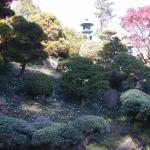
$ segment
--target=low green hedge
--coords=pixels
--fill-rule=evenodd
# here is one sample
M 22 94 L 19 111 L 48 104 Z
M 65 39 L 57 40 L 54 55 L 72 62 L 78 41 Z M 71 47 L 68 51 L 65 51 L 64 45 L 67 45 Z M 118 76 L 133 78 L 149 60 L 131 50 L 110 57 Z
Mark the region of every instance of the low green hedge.
M 84 116 L 77 119 L 67 124 L 54 124 L 46 128 L 39 130 L 38 131 L 34 133 L 32 143 L 35 146 L 39 146 L 43 145 L 47 147 L 53 148 L 55 149 L 56 147 L 62 149 L 64 149 L 70 146 L 70 145 L 74 145 L 80 142 L 86 138 L 86 136 L 95 131 L 102 135 L 107 132 L 109 131 L 109 126 L 106 121 L 102 118 L 97 116 L 92 116 Z
M 14 150 L 19 149 L 44 149 L 52 149 L 56 150 L 60 149 L 65 150 L 71 146 L 77 145 L 79 144 L 89 136 L 90 134 L 97 133 L 101 136 L 107 132 L 109 131 L 109 126 L 107 122 L 101 117 L 90 115 L 92 116 L 84 116 L 65 124 L 51 122 L 48 126 L 43 126 L 42 128 L 38 129 L 34 126 L 34 123 L 29 123 L 25 121 L 20 119 L 16 119 L 12 117 L 2 116 L 0 118 L 0 149 L 10 149 Z
M 31 76 L 26 79 L 25 82 L 25 89 L 28 94 L 32 96 L 46 95 L 50 95 L 52 93 L 53 89 L 51 77 L 47 75 L 43 74 L 38 74 Z
M 120 100 L 121 98 L 122 105 L 122 109 L 124 113 L 125 114 L 130 117 L 134 118 L 134 119 L 149 123 L 150 121 L 150 95 L 147 94 L 139 90 L 135 89 L 131 89 L 122 94 Z

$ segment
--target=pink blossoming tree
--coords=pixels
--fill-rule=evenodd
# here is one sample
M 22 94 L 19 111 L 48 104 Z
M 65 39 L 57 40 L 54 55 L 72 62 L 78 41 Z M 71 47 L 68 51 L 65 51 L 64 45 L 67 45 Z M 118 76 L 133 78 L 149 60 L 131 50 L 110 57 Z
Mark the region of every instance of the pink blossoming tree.
M 129 35 L 125 36 L 125 40 L 127 40 L 131 45 L 132 46 L 138 50 L 138 52 L 142 59 L 144 63 L 150 63 L 150 4 L 149 6 L 141 7 L 137 9 L 130 9 L 128 10 L 126 15 L 125 16 L 121 18 L 121 26 L 129 33 L 127 34 Z M 146 53 L 147 55 L 147 57 L 145 59 L 143 53 Z

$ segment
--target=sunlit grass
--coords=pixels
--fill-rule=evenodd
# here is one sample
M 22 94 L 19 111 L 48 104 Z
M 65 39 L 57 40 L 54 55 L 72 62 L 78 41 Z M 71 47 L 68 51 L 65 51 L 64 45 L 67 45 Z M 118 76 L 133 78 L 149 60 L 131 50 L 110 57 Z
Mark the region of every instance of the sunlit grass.
M 22 104 L 22 110 L 25 111 L 36 113 L 39 113 L 43 110 L 40 108 L 39 107 L 38 105 L 34 105 L 30 106 L 32 105 Z
M 126 121 L 127 117 L 123 115 L 122 115 L 118 117 L 117 120 L 117 121 L 122 122 Z
M 102 145 L 98 144 L 100 145 L 96 144 L 91 144 L 87 146 L 87 150 L 109 150 L 108 147 L 104 146 L 106 145 Z
M 145 147 L 144 150 L 150 150 L 150 145 L 149 145 Z
M 131 138 L 130 135 L 126 135 L 122 137 L 117 139 L 115 134 L 112 134 L 105 136 L 103 140 L 98 144 L 91 144 L 87 146 L 87 150 L 113 150 L 126 140 L 126 139 Z

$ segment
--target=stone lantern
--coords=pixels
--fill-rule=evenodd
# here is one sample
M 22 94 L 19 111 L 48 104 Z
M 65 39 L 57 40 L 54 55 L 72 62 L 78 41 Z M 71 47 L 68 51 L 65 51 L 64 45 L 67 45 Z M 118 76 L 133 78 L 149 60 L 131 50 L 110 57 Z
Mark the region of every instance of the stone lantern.
M 93 26 L 93 22 L 92 24 L 88 19 L 84 19 L 86 20 L 80 25 L 83 27 L 82 32 L 83 35 L 87 37 L 86 38 L 89 40 L 92 40 L 92 36 L 93 30 L 90 28 Z

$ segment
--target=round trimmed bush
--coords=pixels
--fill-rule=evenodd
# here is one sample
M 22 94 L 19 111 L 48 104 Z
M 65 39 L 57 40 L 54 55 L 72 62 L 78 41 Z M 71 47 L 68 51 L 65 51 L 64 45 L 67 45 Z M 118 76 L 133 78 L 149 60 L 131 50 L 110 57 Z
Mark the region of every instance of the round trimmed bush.
M 51 94 L 53 90 L 52 81 L 50 76 L 43 74 L 37 74 L 32 76 L 31 76 L 26 79 L 25 82 L 25 89 L 28 94 L 32 96 L 37 96 L 42 95 L 46 96 Z
M 147 94 L 139 90 L 135 89 L 130 89 L 132 90 L 129 90 L 122 94 L 120 100 L 121 98 L 122 105 L 122 109 L 124 113 L 125 114 L 130 117 L 134 119 L 149 123 L 150 121 L 150 95 Z

